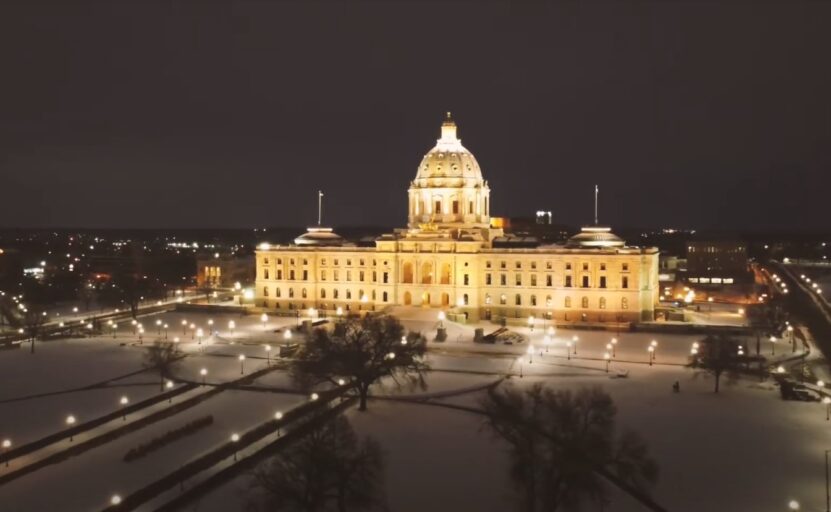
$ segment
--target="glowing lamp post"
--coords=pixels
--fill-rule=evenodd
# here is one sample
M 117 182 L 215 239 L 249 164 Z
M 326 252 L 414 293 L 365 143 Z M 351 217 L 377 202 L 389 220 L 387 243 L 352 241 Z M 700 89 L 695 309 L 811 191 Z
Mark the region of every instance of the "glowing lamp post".
M 283 418 L 283 413 L 279 411 L 275 413 L 274 417 L 275 419 L 278 423 L 277 434 L 279 438 L 280 434 L 280 422 Z
M 544 347 L 546 353 L 548 353 L 550 344 L 551 342 L 551 337 L 547 334 L 546 334 L 543 339 L 543 343 Z
M 606 363 L 605 369 L 606 373 L 609 373 L 609 369 L 611 356 L 609 352 L 605 352 L 603 357 Z
M 245 359 L 246 359 L 244 354 L 240 354 L 238 357 L 238 359 L 240 362 L 240 366 L 241 370 L 240 373 L 241 375 L 244 374 L 244 365 Z
M 647 350 L 648 350 L 649 366 L 653 366 L 655 347 L 651 345 L 650 345 Z
M 310 396 L 310 400 L 313 401 L 317 401 L 319 398 L 319 394 L 317 393 L 312 393 Z
M 202 329 L 200 327 L 198 330 L 197 328 L 196 334 L 198 338 L 198 343 L 201 344 L 202 342 L 203 334 L 204 334 Z
M 658 342 L 656 340 L 652 340 L 649 345 L 653 348 L 652 352 L 652 356 L 654 360 L 657 353 Z
M 528 318 L 528 323 L 530 331 L 531 332 L 533 332 L 534 329 L 535 319 L 533 315 L 530 315 Z
M 233 433 L 230 439 L 234 446 L 234 460 L 237 461 L 237 449 L 236 444 L 240 439 L 240 438 L 239 434 L 235 433 Z
M 196 331 L 196 325 L 193 323 L 192 322 L 189 326 L 189 327 L 191 331 L 191 337 L 192 341 L 195 337 Z
M 574 350 L 574 354 L 576 357 L 577 353 L 577 344 L 579 340 L 578 335 L 577 337 L 576 335 L 572 337 L 572 339 Z
M 286 328 L 283 335 L 284 340 L 287 342 L 291 340 L 292 336 L 291 330 L 288 328 Z
M 166 390 L 171 391 L 174 386 L 174 384 L 172 380 L 167 380 L 166 384 L 165 385 Z M 169 395 L 169 399 L 168 402 L 169 404 L 172 403 L 172 395 Z
M 342 307 L 338 306 L 336 309 L 336 315 L 339 321 L 341 319 L 343 315 L 343 311 Z
M 200 373 L 202 380 L 202 385 L 205 386 L 206 376 L 208 372 L 206 368 L 202 368 L 201 370 L 200 368 Z
M 129 403 L 129 398 L 126 396 L 122 396 L 119 402 L 122 407 L 123 417 L 122 416 L 123 421 L 126 421 L 126 407 Z
M 618 343 L 618 342 L 617 338 L 612 338 L 610 343 L 612 347 L 612 357 L 615 358 L 616 356 L 616 346 Z
M 72 428 L 72 426 L 76 423 L 76 419 L 74 415 L 68 415 L 65 421 L 66 424 L 68 428 Z M 70 435 L 70 442 L 73 442 L 74 438 L 74 435 Z
M 118 326 L 116 323 L 112 323 L 112 325 L 111 325 L 113 333 L 114 339 L 117 339 L 117 332 Z
M 161 329 L 163 322 L 159 319 L 157 319 L 155 323 L 155 324 L 157 327 L 157 333 L 160 337 L 161 335 Z
M 533 362 L 533 357 L 534 349 L 533 345 L 529 345 L 527 349 L 527 353 L 529 357 L 529 364 L 532 364 Z
M 826 419 L 827 421 L 831 420 L 831 397 L 826 397 L 822 398 L 822 403 L 826 405 Z
M 114 506 L 120 505 L 122 503 L 122 499 L 120 495 L 116 494 L 115 494 L 111 497 L 110 502 L 110 504 Z
M 207 323 L 208 323 L 209 327 L 209 335 L 212 336 L 213 336 L 213 329 L 214 321 L 211 319 L 209 319 Z
M 4 453 L 8 452 L 12 445 L 12 443 L 10 439 L 4 439 L 2 442 L 2 448 Z M 5 466 L 9 468 L 9 461 L 8 458 L 5 462 Z
M 792 352 L 796 352 L 796 340 L 794 334 L 794 330 L 793 326 L 789 325 L 787 327 L 787 331 L 792 343 Z
M 796 511 L 800 510 L 800 505 L 798 501 L 796 500 L 790 500 L 788 503 L 788 509 L 792 511 Z
M 446 318 L 446 315 L 444 311 L 440 311 L 439 310 L 438 315 L 439 328 L 443 328 L 443 323 Z
M 236 326 L 235 322 L 232 320 L 228 322 L 228 326 L 232 339 L 234 336 L 234 330 Z
M 182 319 L 181 323 L 183 330 L 183 335 L 186 335 L 187 326 L 188 324 L 187 320 Z
M 168 338 L 168 332 L 169 326 L 166 322 L 163 326 L 164 330 L 164 339 L 167 340 Z
M 268 315 L 265 313 L 263 313 L 260 318 L 261 323 L 262 322 L 263 329 L 265 332 L 268 319 Z
M 771 356 L 775 356 L 775 348 L 777 339 L 773 336 L 771 335 L 769 339 L 769 340 L 771 343 Z
M 567 341 L 566 344 L 567 360 L 571 361 L 570 360 L 571 358 L 571 354 L 572 342 L 571 341 Z
M 264 346 L 265 352 L 266 350 L 267 360 L 267 365 L 271 366 L 270 365 L 270 356 L 271 346 L 267 344 L 267 345 Z

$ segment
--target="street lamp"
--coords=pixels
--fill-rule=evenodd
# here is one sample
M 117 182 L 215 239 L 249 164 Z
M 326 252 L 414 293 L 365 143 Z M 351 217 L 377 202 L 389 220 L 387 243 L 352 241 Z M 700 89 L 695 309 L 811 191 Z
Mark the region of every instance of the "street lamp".
M 771 356 L 775 356 L 775 350 L 776 340 L 775 336 L 771 335 L 769 339 L 769 340 L 771 343 Z
M 241 375 L 244 374 L 244 367 L 245 355 L 243 354 L 241 354 L 238 356 L 238 360 L 240 361 L 241 372 L 240 373 Z
M 566 342 L 567 356 L 567 360 L 569 360 L 570 362 L 571 356 L 571 351 L 572 343 L 573 342 L 570 341 Z
M 157 319 L 155 323 L 155 324 L 157 327 L 157 333 L 160 337 L 161 333 L 161 327 L 163 323 L 160 319 Z
M 193 322 L 189 326 L 189 327 L 191 331 L 192 335 L 191 339 L 193 340 L 194 339 L 196 326 Z
M 438 314 L 439 328 L 443 328 L 443 322 L 446 318 L 446 315 L 444 311 L 439 311 Z
M 67 426 L 70 428 L 76 423 L 76 418 L 72 415 L 68 415 L 65 421 Z M 74 435 L 70 435 L 70 442 L 73 442 Z
M 319 397 L 318 393 L 315 392 L 310 395 L 310 400 L 312 401 L 316 401 L 320 398 Z
M 533 332 L 534 329 L 535 319 L 533 315 L 529 315 L 528 319 L 528 323 L 530 330 L 530 332 Z
M 549 350 L 549 346 L 551 342 L 551 338 L 550 336 L 546 334 L 543 339 L 543 344 L 545 348 L 545 352 L 548 353 Z
M 271 366 L 270 365 L 270 356 L 271 346 L 267 344 L 264 347 L 267 357 L 267 365 Z
M 237 452 L 236 443 L 240 440 L 240 436 L 236 433 L 233 433 L 230 439 L 233 444 L 234 442 L 234 459 L 236 462 L 237 458 Z
M 214 321 L 211 319 L 209 319 L 207 323 L 208 323 L 209 327 L 209 335 L 213 336 L 213 329 Z
M 534 349 L 533 345 L 529 345 L 527 349 L 527 353 L 529 357 L 529 364 L 532 364 L 533 362 L 533 357 Z
M 609 368 L 611 356 L 609 352 L 605 352 L 604 355 L 604 359 L 606 363 L 606 367 L 605 369 L 606 373 L 609 373 Z
M 793 326 L 789 325 L 787 327 L 787 331 L 792 343 L 792 352 L 796 352 L 796 342 L 794 334 L 794 330 Z
M 263 326 L 263 330 L 266 330 L 266 324 L 268 320 L 268 315 L 265 313 L 263 313 L 260 318 L 261 321 Z
M 338 306 L 336 309 L 336 315 L 339 320 L 341 318 L 343 314 L 343 310 L 342 307 Z
M 117 506 L 117 505 L 121 504 L 122 500 L 121 496 L 117 494 L 115 494 L 111 497 L 110 501 L 111 505 Z
M 183 326 L 183 336 L 184 334 L 185 336 L 188 323 L 187 320 L 183 319 L 181 322 L 182 328 Z
M 4 439 L 2 442 L 2 448 L 5 454 L 6 453 L 7 453 L 11 447 L 12 443 L 10 439 Z M 9 467 L 9 461 L 7 457 L 7 459 L 4 466 Z
M 126 406 L 128 405 L 129 401 L 128 397 L 126 396 L 122 396 L 119 401 L 122 407 L 123 417 L 123 421 L 126 421 Z
M 617 338 L 613 338 L 611 339 L 612 351 L 612 357 L 615 358 L 616 356 L 616 346 L 618 343 L 618 342 Z
M 164 339 L 167 340 L 168 338 L 168 330 L 169 326 L 166 322 L 163 326 L 164 330 Z
M 291 340 L 292 336 L 290 328 L 286 328 L 283 336 L 285 341 L 287 341 Z
M 653 359 L 655 358 L 657 351 L 658 343 L 655 339 L 650 342 L 650 346 L 653 347 L 652 354 Z
M 232 320 L 228 322 L 228 327 L 230 331 L 231 335 L 232 339 L 234 335 L 234 330 L 236 326 L 235 322 Z
M 200 327 L 198 330 L 197 328 L 196 334 L 198 338 L 198 343 L 200 344 L 202 343 L 203 331 Z
M 278 438 L 281 434 L 280 433 L 280 423 L 279 423 L 283 418 L 283 413 L 279 411 L 277 412 L 276 412 L 274 416 L 276 421 L 278 422 L 277 432 Z
M 798 501 L 796 500 L 790 500 L 788 504 L 788 509 L 793 511 L 800 510 L 800 505 Z
M 174 386 L 174 384 L 172 380 L 167 380 L 165 386 L 165 387 L 167 390 L 171 390 Z M 172 403 L 172 395 L 169 395 L 169 399 L 168 402 L 169 404 Z
M 577 343 L 579 340 L 578 336 L 574 335 L 572 338 L 574 350 L 574 354 L 576 357 L 577 353 Z
M 202 384 L 204 387 L 205 383 L 206 376 L 208 372 L 206 368 L 201 368 L 200 373 L 200 374 L 202 378 Z
M 649 360 L 649 366 L 652 366 L 653 364 L 655 347 L 651 345 L 650 345 L 647 350 L 648 350 Z

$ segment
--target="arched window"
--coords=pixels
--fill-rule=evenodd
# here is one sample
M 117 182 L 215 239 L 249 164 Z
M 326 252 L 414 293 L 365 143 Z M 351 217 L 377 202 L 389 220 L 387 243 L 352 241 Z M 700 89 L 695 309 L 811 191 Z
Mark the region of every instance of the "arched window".
M 275 295 L 277 298 L 281 297 L 281 290 L 278 286 L 275 290 Z
M 346 298 L 347 300 L 351 300 L 351 290 L 347 289 L 346 292 Z
M 321 289 L 320 293 L 320 297 L 321 299 L 325 299 L 326 297 L 326 291 L 325 289 Z
M 333 289 L 333 299 L 338 299 L 339 297 L 339 293 L 338 289 Z
M 621 309 L 628 309 L 628 299 L 627 297 L 623 297 L 621 300 Z
M 451 265 L 448 263 L 444 263 L 441 268 L 441 272 L 440 281 L 441 284 L 450 284 L 451 270 Z
M 504 293 L 500 295 L 500 305 L 506 305 L 507 300 L 506 293 L 505 295 Z
M 588 297 L 582 297 L 581 302 L 581 307 L 585 309 L 589 307 L 589 301 Z
M 263 286 L 263 295 L 264 297 L 268 297 L 269 295 L 269 289 L 266 285 L 264 288 Z
M 428 262 L 423 262 L 421 268 L 421 284 L 432 284 L 432 274 L 433 270 L 432 263 Z
M 515 305 L 520 306 L 522 303 L 521 296 L 520 294 L 516 294 L 515 297 Z
M 263 278 L 265 279 L 269 279 L 269 271 L 267 268 L 263 270 Z
M 388 303 L 388 292 L 384 291 L 382 294 L 382 301 L 386 303 L 387 301 Z
M 412 262 L 404 262 L 402 269 L 402 283 L 413 283 L 413 266 Z
M 536 306 L 537 304 L 536 296 L 535 295 L 531 295 L 530 298 L 530 305 L 532 306 Z
M 601 297 L 599 300 L 599 308 L 602 309 L 606 309 L 606 299 L 605 297 Z
M 463 297 L 463 305 L 468 305 L 469 303 L 469 298 L 468 294 L 464 294 Z
M 301 297 L 304 299 L 308 298 L 307 297 L 307 291 L 304 287 L 301 291 Z
M 289 298 L 293 298 L 294 296 L 294 290 L 293 288 L 289 288 Z
M 571 297 L 566 296 L 564 300 L 564 307 L 567 308 L 571 308 L 572 306 L 572 304 Z

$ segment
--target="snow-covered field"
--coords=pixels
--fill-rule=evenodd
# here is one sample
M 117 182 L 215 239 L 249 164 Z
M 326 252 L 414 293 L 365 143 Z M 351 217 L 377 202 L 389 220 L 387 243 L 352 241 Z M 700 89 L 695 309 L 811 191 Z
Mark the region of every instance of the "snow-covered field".
M 822 404 L 783 402 L 774 387 L 745 379 L 712 394 L 712 380 L 682 367 L 695 336 L 622 333 L 608 374 L 601 356 L 614 332 L 558 330 L 547 354 L 541 342 L 530 355 L 526 346 L 473 345 L 472 327 L 448 323 L 451 339 L 443 344 L 430 343 L 428 389 L 399 389 L 387 382 L 373 391 L 377 396 L 422 398 L 425 404 L 373 399 L 368 413 L 347 412 L 358 433 L 375 437 L 387 451 L 386 484 L 391 510 L 515 510 L 516 501 L 508 480 L 505 447 L 482 428 L 480 416 L 430 404 L 443 403 L 476 407 L 489 384 L 526 386 L 537 381 L 560 389 L 599 384 L 611 394 L 618 408 L 620 426 L 634 429 L 644 436 L 662 471 L 653 495 L 668 511 L 785 511 L 788 500 L 799 499 L 805 511 L 824 509 L 824 455 L 829 426 Z M 301 395 L 236 391 L 226 391 L 197 406 L 73 458 L 0 486 L 0 510 L 85 510 L 102 508 L 113 493 L 125 495 L 227 440 L 231 433 L 243 431 L 306 399 Z M 70 390 L 141 371 L 143 347 L 135 344 L 124 325 L 116 341 L 111 336 L 40 343 L 34 356 L 26 350 L 0 352 L 0 400 Z M 267 365 L 263 343 L 281 344 L 282 334 L 274 330 L 296 323 L 294 318 L 269 319 L 264 329 L 259 317 L 167 313 L 162 316 L 188 356 L 174 371 L 178 378 L 201 382 L 200 369 L 208 369 L 207 383 L 223 382 L 240 377 L 240 353 L 245 355 L 245 374 Z M 58 430 L 66 413 L 76 414 L 81 422 L 116 409 L 119 396 L 126 395 L 134 402 L 158 392 L 158 375 L 150 371 L 114 381 L 109 387 L 0 403 L 0 435 L 19 445 Z M 126 464 L 121 459 L 128 449 L 205 414 L 214 414 L 215 424 L 142 459 Z M 221 487 L 189 509 L 204 511 L 239 510 L 249 481 L 243 475 Z M 190 322 L 208 331 L 208 317 L 225 328 L 221 338 L 190 339 Z M 285 371 L 279 370 L 258 378 L 255 385 L 289 389 L 293 384 Z M 643 509 L 629 497 L 613 491 L 613 503 L 604 510 L 626 512 Z M 652 339 L 659 341 L 658 364 L 649 367 L 645 350 Z M 564 343 L 578 335 L 578 357 L 567 360 Z M 145 317 L 145 345 L 157 336 L 153 317 Z M 429 318 L 404 322 L 431 337 Z M 671 384 L 679 380 L 682 393 L 671 393 Z M 232 336 L 226 325 L 231 319 L 237 324 Z M 188 330 L 182 335 L 181 319 L 188 321 Z M 618 371 L 628 371 L 628 378 L 617 378 Z

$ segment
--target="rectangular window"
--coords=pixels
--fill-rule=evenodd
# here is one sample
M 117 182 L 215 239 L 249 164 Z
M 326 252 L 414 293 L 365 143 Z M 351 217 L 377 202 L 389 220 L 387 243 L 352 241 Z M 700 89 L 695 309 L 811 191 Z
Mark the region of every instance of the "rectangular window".
M 289 272 L 289 280 L 295 280 L 295 272 L 292 268 Z
M 602 288 L 606 288 L 606 276 L 601 276 L 599 279 L 599 287 Z
M 326 264 L 326 259 L 324 258 L 320 260 L 321 266 L 325 266 Z
M 530 278 L 530 285 L 533 286 L 537 286 L 537 276 L 536 274 L 532 274 Z
M 588 288 L 589 286 L 589 276 L 582 276 L 582 287 L 584 288 Z
M 522 265 L 520 261 L 516 261 L 515 264 L 515 268 L 517 269 L 521 269 L 522 267 Z
M 458 200 L 454 200 L 452 203 L 452 213 L 455 214 L 459 214 L 459 202 Z
M 516 286 L 521 286 L 522 284 L 522 278 L 521 274 L 517 273 L 515 276 L 515 282 Z
M 572 276 L 565 276 L 565 287 L 572 287 Z
M 506 267 L 506 263 L 505 261 L 501 261 L 500 263 L 500 267 L 501 269 L 505 269 Z
M 588 271 L 589 267 L 588 263 L 585 263 L 585 261 L 582 265 L 582 270 L 584 271 Z
M 434 208 L 434 213 L 441 214 L 441 201 L 435 201 Z
M 601 271 L 605 271 L 606 269 L 606 264 L 604 263 L 600 263 L 600 269 Z
M 469 284 L 469 276 L 468 274 L 464 274 L 463 277 L 463 285 L 468 286 Z
M 351 259 L 347 259 L 346 261 L 346 265 L 349 266 L 353 265 L 352 264 Z
M 305 281 L 306 280 L 308 280 L 308 270 L 304 269 L 303 271 L 303 275 L 302 279 Z
M 326 272 L 325 270 L 321 270 L 321 281 L 326 281 Z
M 351 277 L 351 270 L 347 270 L 346 273 L 346 280 L 347 282 L 351 282 L 352 278 Z
M 280 269 L 278 269 L 276 279 L 281 280 L 282 280 L 282 270 Z
M 501 286 L 506 286 L 507 280 L 506 274 L 501 274 L 500 277 L 500 282 Z
M 334 281 L 338 281 L 339 279 L 339 270 L 335 269 L 334 271 L 333 269 L 333 277 Z
M 269 279 L 269 271 L 267 268 L 263 270 L 263 278 L 265 279 Z
M 627 271 L 629 270 L 629 266 L 628 263 L 623 263 L 622 266 L 622 271 Z
M 366 265 L 365 264 L 365 260 L 364 259 L 360 259 L 359 261 L 359 265 L 362 266 Z
M 389 273 L 387 272 L 383 272 L 383 282 L 384 284 L 388 283 L 389 275 Z
M 374 271 L 373 269 L 372 276 L 372 280 L 373 282 L 377 282 L 377 271 Z
M 491 275 L 490 273 L 486 273 L 485 278 L 485 284 L 487 285 L 491 285 Z
M 486 264 L 485 265 L 487 269 L 490 269 L 491 267 L 491 261 L 486 261 Z
M 622 283 L 621 287 L 628 290 L 629 284 L 628 276 L 623 276 L 622 279 Z
M 360 282 L 364 282 L 365 280 L 365 276 L 364 271 L 359 271 L 359 280 Z
M 546 275 L 546 286 L 551 287 L 552 285 L 552 276 L 550 275 Z
M 572 270 L 572 264 L 570 263 L 565 263 L 565 270 Z
M 547 270 L 551 270 L 552 268 L 552 263 L 551 261 L 547 261 L 546 264 L 546 268 Z

